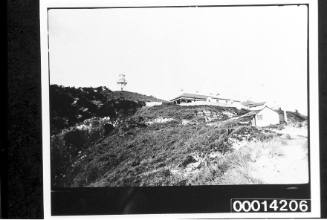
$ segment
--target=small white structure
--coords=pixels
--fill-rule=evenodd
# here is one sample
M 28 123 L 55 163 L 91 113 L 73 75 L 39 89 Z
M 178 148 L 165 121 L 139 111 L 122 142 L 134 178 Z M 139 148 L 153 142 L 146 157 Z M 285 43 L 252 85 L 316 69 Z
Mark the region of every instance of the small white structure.
M 256 110 L 249 113 L 252 113 L 253 117 L 251 121 L 251 125 L 253 126 L 257 126 L 261 127 L 266 126 L 278 124 L 280 123 L 280 118 L 279 113 L 278 113 L 272 109 L 266 106 L 260 110 Z

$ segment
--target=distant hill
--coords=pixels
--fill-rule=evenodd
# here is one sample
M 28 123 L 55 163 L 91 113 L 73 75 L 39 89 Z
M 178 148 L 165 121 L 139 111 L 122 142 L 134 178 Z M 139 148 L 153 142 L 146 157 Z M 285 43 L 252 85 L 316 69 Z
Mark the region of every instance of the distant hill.
M 152 96 L 148 96 L 132 92 L 124 91 L 112 91 L 106 87 L 81 87 L 77 88 L 73 87 L 67 87 L 56 85 L 50 85 L 50 109 L 51 117 L 51 133 L 55 134 L 59 132 L 63 129 L 74 125 L 92 117 L 109 117 L 113 120 L 126 117 L 135 113 L 137 109 L 145 105 L 145 102 L 154 101 L 163 101 Z

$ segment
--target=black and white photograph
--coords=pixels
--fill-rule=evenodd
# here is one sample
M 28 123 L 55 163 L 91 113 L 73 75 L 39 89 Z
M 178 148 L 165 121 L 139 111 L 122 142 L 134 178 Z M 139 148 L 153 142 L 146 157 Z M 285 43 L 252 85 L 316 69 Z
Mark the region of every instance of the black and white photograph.
M 46 38 L 42 48 L 46 53 L 47 72 L 43 74 L 43 89 L 48 107 L 43 110 L 48 118 L 48 137 L 49 167 L 45 172 L 49 171 L 51 189 L 53 193 L 68 190 L 123 189 L 192 189 L 198 187 L 282 186 L 288 190 L 306 189 L 295 195 L 295 199 L 310 199 L 312 174 L 312 150 L 318 148 L 312 140 L 311 124 L 314 119 L 310 105 L 311 80 L 315 73 L 308 71 L 315 66 L 310 64 L 309 4 L 224 5 L 184 4 L 145 6 L 128 6 L 102 7 L 48 7 L 46 13 Z M 294 198 L 281 192 L 282 198 Z
M 51 159 L 51 179 L 54 187 L 182 186 L 199 185 L 308 183 L 308 122 L 307 45 L 307 6 L 296 6 L 277 7 L 220 8 L 212 7 L 135 9 L 49 9 L 49 24 Z

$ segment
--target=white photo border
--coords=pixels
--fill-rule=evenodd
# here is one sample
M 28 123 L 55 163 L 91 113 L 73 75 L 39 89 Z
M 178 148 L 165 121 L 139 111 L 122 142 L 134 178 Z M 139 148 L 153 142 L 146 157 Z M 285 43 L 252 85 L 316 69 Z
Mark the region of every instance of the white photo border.
M 319 155 L 319 106 L 318 75 L 318 4 L 317 0 L 154 0 L 99 0 L 95 1 L 89 0 L 72 0 L 68 1 L 60 0 L 40 0 L 40 29 L 41 63 L 42 111 L 42 132 L 43 154 L 43 184 L 44 218 L 47 219 L 51 218 L 54 219 L 58 218 L 83 219 L 91 217 L 89 216 L 51 216 L 51 209 L 50 154 L 50 134 L 49 81 L 48 28 L 47 12 L 49 8 L 90 8 L 113 7 L 136 7 L 143 6 L 147 7 L 154 6 L 181 6 L 222 5 L 220 6 L 229 5 L 265 5 L 278 4 L 282 5 L 289 4 L 306 4 L 308 7 L 308 29 L 309 27 L 308 50 L 309 91 L 308 101 L 309 109 L 308 113 L 309 119 L 309 137 L 310 154 L 309 152 L 310 172 L 311 212 L 307 213 L 212 213 L 200 214 L 196 213 L 190 214 L 158 214 L 136 215 L 132 214 L 126 215 L 111 215 L 110 217 L 114 218 L 130 217 L 142 219 L 163 218 L 319 218 L 321 213 L 320 200 L 320 178 Z M 106 215 L 91 216 L 94 218 L 100 219 L 109 218 Z

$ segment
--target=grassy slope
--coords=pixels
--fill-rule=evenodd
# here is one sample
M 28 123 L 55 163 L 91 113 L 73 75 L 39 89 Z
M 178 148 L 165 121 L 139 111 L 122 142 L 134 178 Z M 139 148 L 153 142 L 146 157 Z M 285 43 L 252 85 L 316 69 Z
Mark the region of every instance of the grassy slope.
M 234 108 L 226 108 L 214 106 L 192 106 L 162 105 L 148 108 L 144 107 L 140 109 L 132 116 L 116 127 L 110 135 L 90 144 L 76 158 L 73 166 L 68 169 L 63 180 L 60 184 L 67 186 L 148 186 L 181 185 L 223 184 L 242 183 L 260 183 L 260 180 L 250 175 L 247 166 L 253 159 L 255 152 L 251 146 L 260 146 L 255 148 L 260 149 L 264 146 L 268 146 L 268 154 L 277 144 L 282 142 L 284 137 L 272 130 L 283 126 L 274 126 L 270 128 L 258 128 L 238 124 L 238 120 L 228 120 L 230 117 L 234 118 L 247 112 L 243 110 L 238 110 Z M 235 150 L 232 146 L 242 141 L 247 143 L 250 147 L 244 146 L 242 150 Z M 170 119 L 163 123 L 148 123 L 158 118 Z
M 169 167 L 177 167 L 190 155 L 197 152 L 204 154 L 214 149 L 223 151 L 227 150 L 223 145 L 220 133 L 225 133 L 226 131 L 218 129 L 214 130 L 205 126 L 181 126 L 171 123 L 170 127 L 166 125 L 162 126 L 155 125 L 139 129 L 132 129 L 124 134 L 117 133 L 109 137 L 91 149 L 81 166 L 87 169 L 74 178 L 73 185 L 77 186 L 82 185 L 113 186 L 128 186 L 132 185 L 136 186 L 143 185 L 174 185 L 183 180 L 178 178 L 174 179 L 169 179 L 170 174 Z
M 66 184 L 72 186 L 116 186 L 169 185 L 206 184 L 210 184 L 212 178 L 221 176 L 229 168 L 226 160 L 209 159 L 208 155 L 215 153 L 221 156 L 232 150 L 228 137 L 241 132 L 251 132 L 258 137 L 262 134 L 254 128 L 247 129 L 243 127 L 237 127 L 231 134 L 230 126 L 224 121 L 232 115 L 244 114 L 244 112 L 233 108 L 225 108 L 213 106 L 193 106 L 183 107 L 176 105 L 164 105 L 148 108 L 142 108 L 128 121 L 116 129 L 114 133 L 84 152 L 74 167 L 67 176 Z M 156 123 L 147 126 L 146 121 L 160 117 L 174 119 L 169 122 L 160 124 Z M 198 166 L 195 172 L 188 172 L 188 164 L 195 161 Z M 205 122 L 208 117 L 217 122 L 215 126 L 210 126 Z M 192 122 L 186 125 L 181 124 L 182 119 Z

